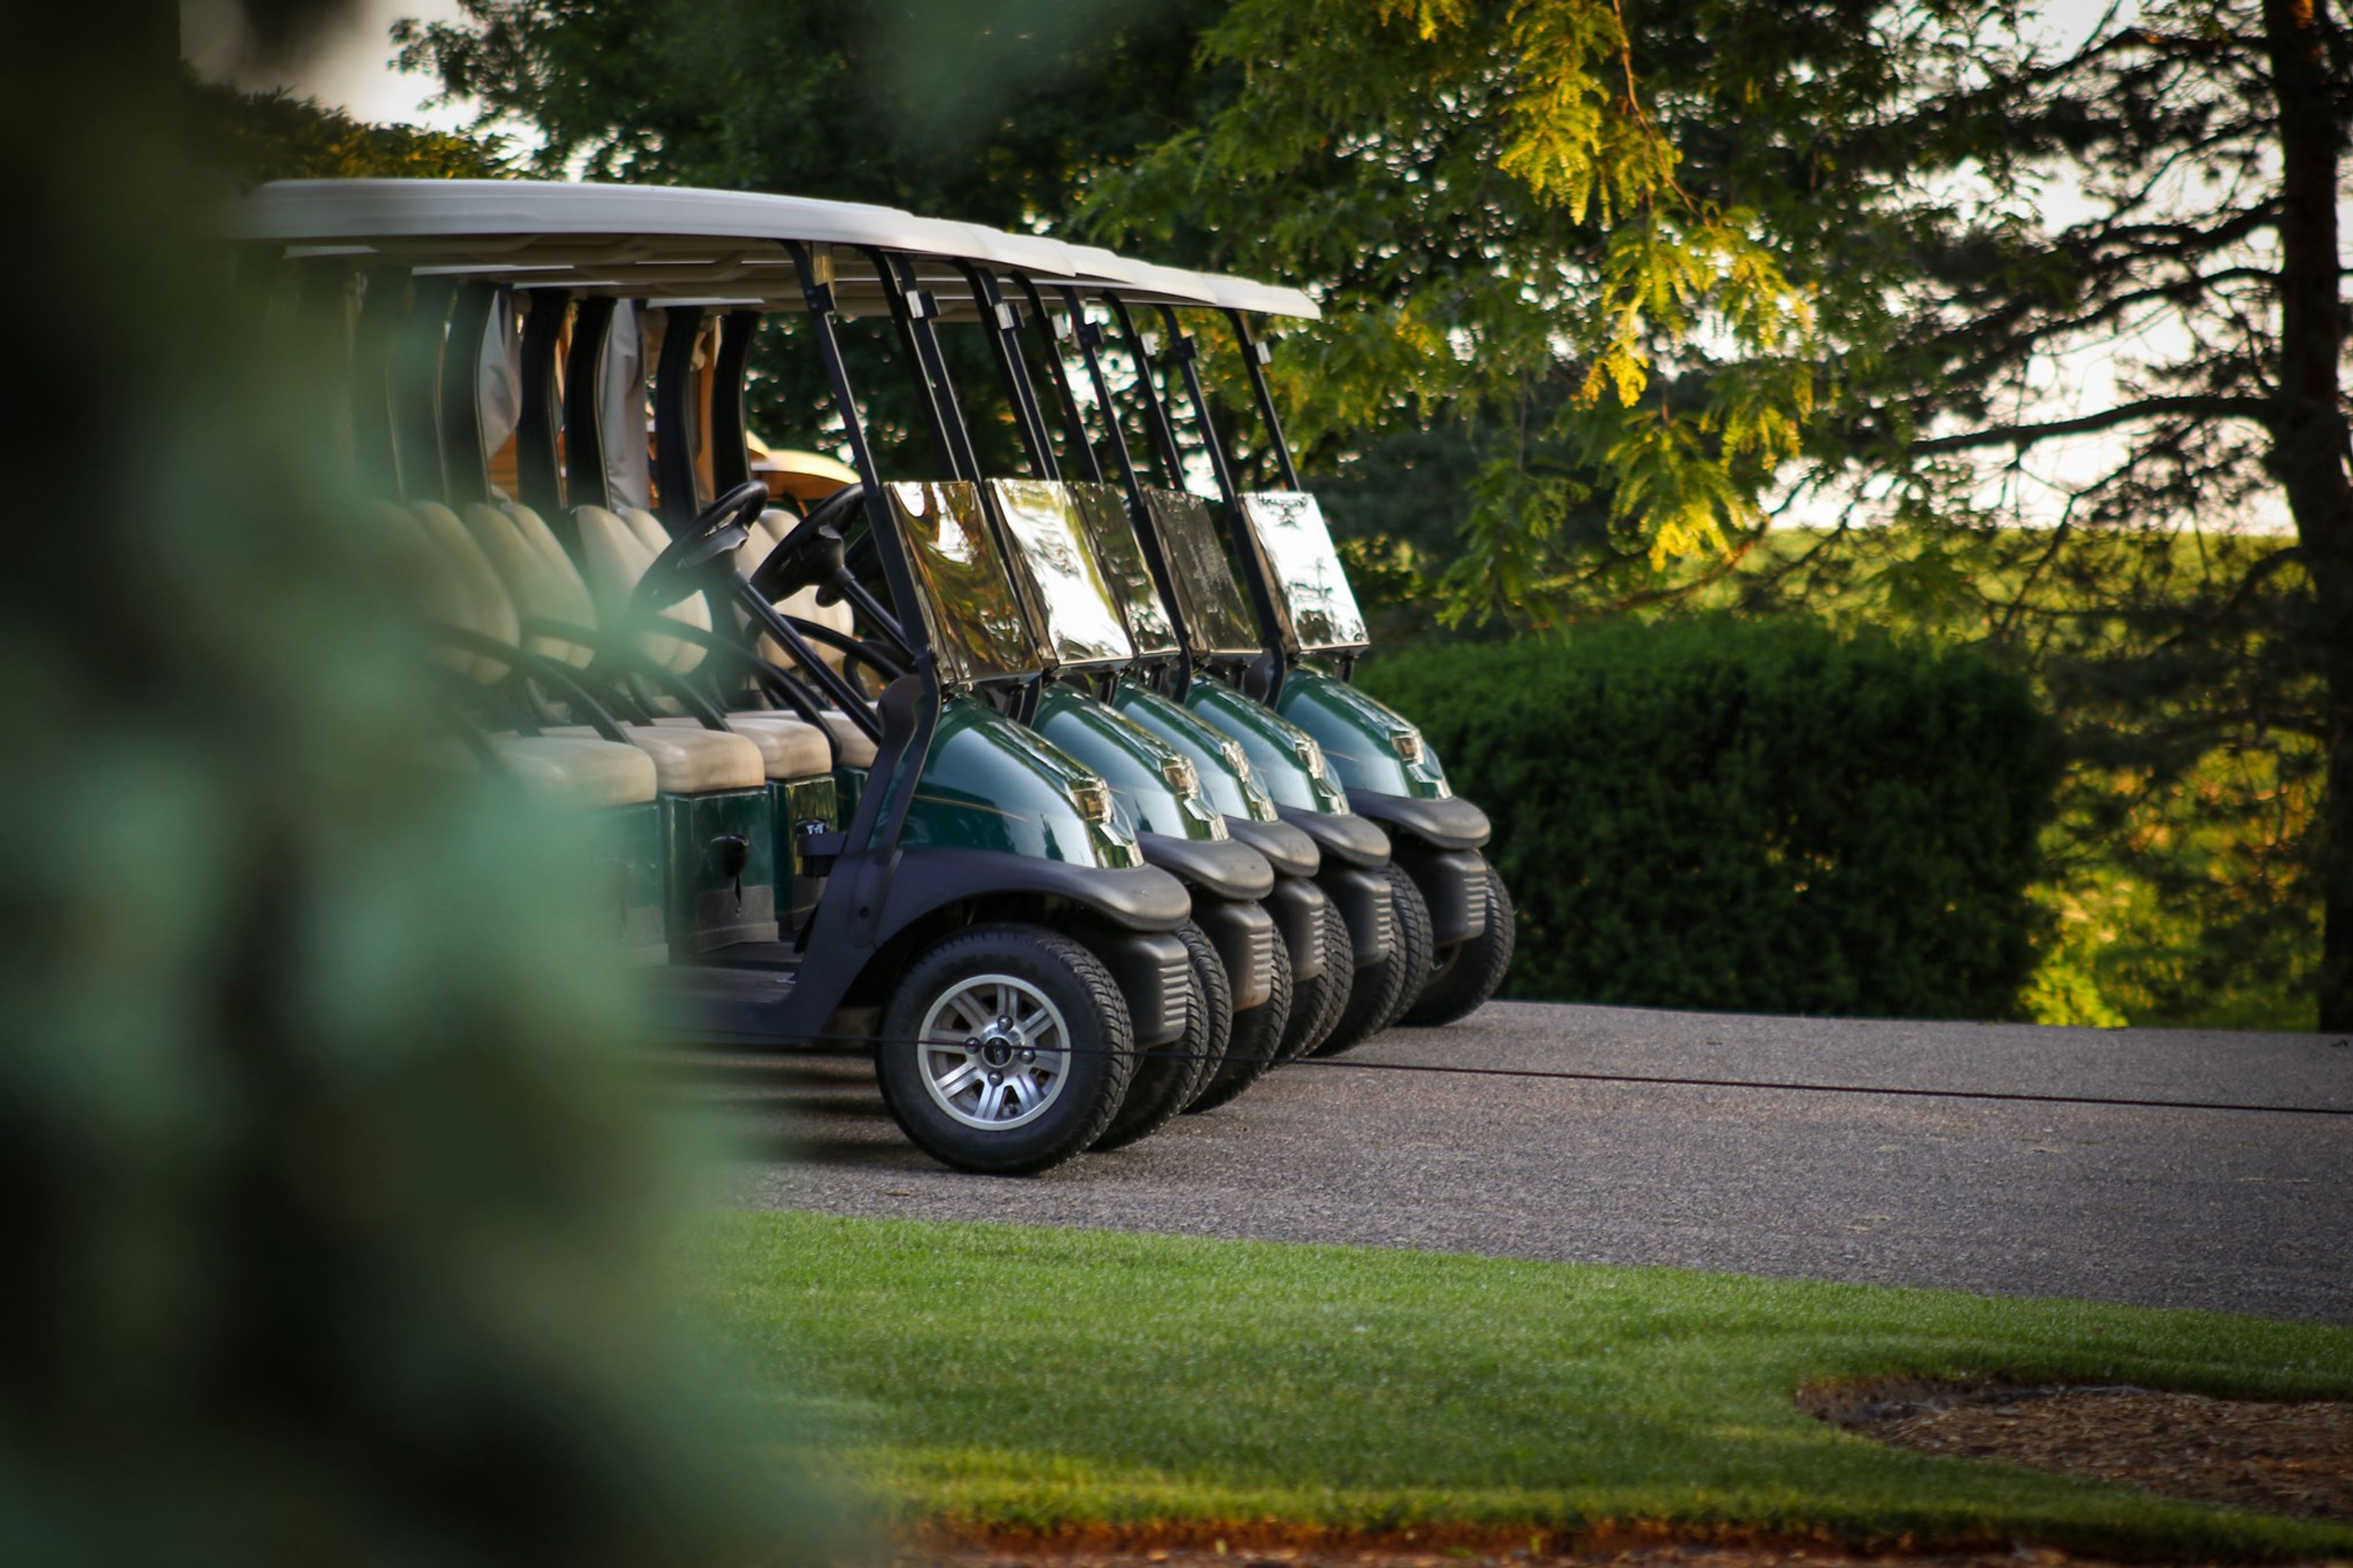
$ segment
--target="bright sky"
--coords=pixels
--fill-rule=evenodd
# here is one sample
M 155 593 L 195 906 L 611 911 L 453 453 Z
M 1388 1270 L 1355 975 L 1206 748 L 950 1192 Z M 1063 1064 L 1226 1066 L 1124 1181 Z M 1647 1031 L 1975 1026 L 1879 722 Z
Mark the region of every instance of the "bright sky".
M 388 31 L 394 21 L 409 16 L 429 21 L 450 20 L 458 16 L 457 0 L 359 0 L 347 25 L 319 39 L 309 58 L 289 71 L 236 72 L 237 42 L 224 17 L 228 8 L 214 0 L 180 0 L 185 50 L 203 75 L 237 75 L 241 85 L 258 89 L 281 85 L 371 122 L 406 121 L 455 129 L 469 117 L 462 109 L 428 109 L 425 104 L 437 89 L 429 78 L 404 74 L 394 68 Z

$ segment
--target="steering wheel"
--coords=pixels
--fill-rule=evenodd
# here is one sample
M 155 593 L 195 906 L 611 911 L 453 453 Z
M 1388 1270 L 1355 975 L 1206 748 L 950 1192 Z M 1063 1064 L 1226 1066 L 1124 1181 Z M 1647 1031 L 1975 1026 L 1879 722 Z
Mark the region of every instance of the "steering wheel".
M 631 595 L 630 607 L 635 617 L 649 619 L 674 604 L 709 587 L 710 567 L 743 544 L 749 536 L 750 526 L 771 499 L 765 484 L 754 479 L 729 489 L 685 527 L 646 569 Z
M 749 578 L 763 597 L 773 604 L 810 584 L 829 584 L 845 560 L 841 526 L 859 510 L 865 496 L 863 482 L 853 482 L 826 497 L 769 552 Z

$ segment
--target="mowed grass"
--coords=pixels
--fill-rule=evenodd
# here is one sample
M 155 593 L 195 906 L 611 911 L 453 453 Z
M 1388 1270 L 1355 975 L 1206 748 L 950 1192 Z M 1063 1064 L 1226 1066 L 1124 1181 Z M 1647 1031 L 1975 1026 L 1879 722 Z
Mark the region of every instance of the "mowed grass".
M 2353 1330 L 2222 1316 L 1647 1269 L 1567 1266 L 1355 1247 L 1243 1243 L 1047 1228 L 733 1214 L 716 1217 L 701 1253 L 720 1312 L 776 1397 L 796 1408 L 816 1452 L 840 1462 L 898 1521 L 989 1531 L 1276 1522 L 1353 1531 L 1443 1529 L 1576 1532 L 1608 1526 L 1821 1534 L 1860 1545 L 1956 1545 L 2013 1541 L 2132 1554 L 2353 1555 L 2353 1526 L 2274 1519 L 2016 1468 L 1886 1449 L 1800 1414 L 1791 1397 L 1800 1384 L 1894 1374 L 2133 1384 L 2204 1393 L 2307 1397 L 2353 1395 Z

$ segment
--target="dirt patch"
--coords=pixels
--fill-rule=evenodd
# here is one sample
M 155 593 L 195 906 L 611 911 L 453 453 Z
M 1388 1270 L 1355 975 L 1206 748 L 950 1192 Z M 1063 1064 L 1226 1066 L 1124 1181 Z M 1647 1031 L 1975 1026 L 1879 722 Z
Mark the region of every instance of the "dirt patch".
M 1940 1384 L 1908 1382 L 1801 1390 L 1798 1403 L 1810 1413 L 1893 1446 L 1950 1457 L 1996 1460 L 2116 1482 L 2160 1494 L 2308 1517 L 2353 1520 L 2353 1403 L 2278 1403 L 2160 1392 L 2135 1387 L 2033 1387 Z

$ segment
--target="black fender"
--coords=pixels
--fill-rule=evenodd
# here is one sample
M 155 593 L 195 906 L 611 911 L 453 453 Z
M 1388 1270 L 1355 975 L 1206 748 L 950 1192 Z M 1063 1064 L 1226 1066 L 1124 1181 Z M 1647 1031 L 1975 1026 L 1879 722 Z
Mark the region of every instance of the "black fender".
M 1315 880 L 1340 911 L 1350 933 L 1355 968 L 1361 970 L 1387 960 L 1393 947 L 1393 915 L 1388 880 L 1377 870 L 1327 860 Z
M 1300 828 L 1284 822 L 1261 822 L 1229 816 L 1225 818 L 1229 837 L 1260 852 L 1279 877 L 1305 878 L 1314 876 L 1320 866 L 1321 853 L 1314 840 Z
M 1187 1019 L 1187 995 L 1192 983 L 1191 951 L 1174 932 L 1124 930 L 1091 923 L 1072 930 L 1069 934 L 1089 948 L 1111 973 L 1129 1008 L 1134 1046 L 1146 1048 L 1173 1044 L 1182 1037 Z
M 1332 906 L 1329 897 L 1316 882 L 1305 877 L 1282 876 L 1263 903 L 1289 952 L 1295 981 L 1303 982 L 1321 977 L 1324 971 L 1322 921 L 1324 910 Z
M 1232 1011 L 1240 1012 L 1264 1004 L 1271 994 L 1272 947 L 1278 937 L 1274 920 L 1265 908 L 1253 900 L 1223 900 L 1196 894 L 1193 917 L 1218 952 L 1229 981 Z
M 866 850 L 839 856 L 826 883 L 794 987 L 775 1021 L 779 1037 L 820 1035 L 871 960 L 902 932 L 943 910 L 984 899 L 1029 896 L 1054 900 L 1071 908 L 1070 935 L 1083 936 L 1082 927 L 1142 934 L 1171 933 L 1191 915 L 1190 899 L 1183 884 L 1166 871 L 1148 866 L 1122 868 L 1088 867 L 1000 851 L 944 847 L 902 847 L 886 858 Z
M 1198 840 L 1153 833 L 1140 833 L 1136 838 L 1148 865 L 1166 870 L 1189 886 L 1219 900 L 1257 900 L 1264 897 L 1272 888 L 1275 873 L 1263 855 L 1236 839 Z
M 1441 949 L 1477 937 L 1485 931 L 1488 909 L 1486 863 L 1476 852 L 1468 850 L 1430 850 L 1416 845 L 1399 845 L 1395 862 L 1412 879 L 1430 910 L 1434 944 Z
M 1347 794 L 1352 811 L 1386 827 L 1393 837 L 1406 835 L 1440 850 L 1469 850 L 1482 847 L 1492 837 L 1492 826 L 1484 811 L 1460 796 L 1431 798 L 1377 794 L 1351 789 Z
M 1277 807 L 1281 821 L 1297 828 L 1317 845 L 1326 869 L 1334 861 L 1373 869 L 1388 863 L 1390 848 L 1388 835 L 1377 822 L 1361 816 L 1327 814 L 1288 807 Z

